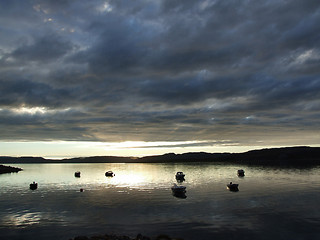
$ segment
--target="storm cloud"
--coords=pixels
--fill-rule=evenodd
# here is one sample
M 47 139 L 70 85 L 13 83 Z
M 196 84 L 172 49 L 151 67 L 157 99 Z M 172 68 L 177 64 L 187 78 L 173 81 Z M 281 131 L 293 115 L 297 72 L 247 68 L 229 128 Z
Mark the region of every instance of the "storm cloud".
M 300 145 L 317 144 L 320 139 L 320 2 L 316 0 L 303 1 L 297 0 L 249 0 L 245 1 L 203 0 L 198 1 L 174 0 L 149 1 L 145 0 L 130 1 L 122 0 L 65 1 L 7 0 L 0 3 L 1 36 L 0 41 L 0 119 L 2 141 L 64 140 L 69 141 L 201 141 L 200 147 L 205 140 L 210 144 L 226 141 L 241 145 Z

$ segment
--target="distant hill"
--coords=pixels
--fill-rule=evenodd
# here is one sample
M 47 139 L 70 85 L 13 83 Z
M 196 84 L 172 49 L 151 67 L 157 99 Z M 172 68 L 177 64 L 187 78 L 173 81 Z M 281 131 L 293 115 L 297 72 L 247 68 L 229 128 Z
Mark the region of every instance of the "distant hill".
M 41 157 L 15 157 L 1 156 L 0 159 L 0 163 L 47 163 L 52 161 Z
M 293 147 L 275 148 L 255 150 L 241 153 L 217 153 L 195 152 L 180 154 L 171 153 L 160 155 L 142 157 L 138 158 L 130 157 L 102 156 L 96 156 L 55 160 L 46 159 L 41 157 L 0 157 L 0 163 L 176 163 L 199 162 L 215 162 L 232 163 L 256 165 L 272 165 L 289 166 L 320 165 L 320 147 L 308 147 L 303 146 L 299 147 Z
M 92 156 L 90 157 L 83 157 L 66 159 L 60 160 L 63 163 L 122 163 L 131 162 L 135 162 L 135 158 L 136 159 L 138 158 L 126 157 L 108 156 Z
M 274 148 L 267 149 L 253 150 L 247 152 L 241 153 L 213 153 L 197 152 L 193 153 L 177 154 L 171 153 L 158 156 L 149 156 L 140 158 L 135 161 L 140 162 L 207 162 L 215 162 L 234 163 L 256 165 L 281 165 L 285 166 L 296 165 L 320 165 L 320 148 L 310 147 L 306 147 L 296 147 Z

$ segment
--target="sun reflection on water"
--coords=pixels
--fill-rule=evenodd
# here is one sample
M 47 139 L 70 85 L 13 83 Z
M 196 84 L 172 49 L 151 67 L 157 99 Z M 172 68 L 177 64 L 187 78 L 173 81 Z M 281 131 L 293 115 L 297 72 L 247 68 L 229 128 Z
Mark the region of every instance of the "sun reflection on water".
M 127 174 L 119 173 L 120 174 L 116 174 L 116 176 L 112 177 L 106 177 L 105 182 L 106 183 L 119 186 L 120 187 L 131 187 L 138 186 L 142 183 L 146 181 L 147 177 L 145 174 L 137 173 L 131 173 Z
M 36 212 L 30 213 L 32 212 L 26 212 L 28 213 L 23 213 L 19 214 L 19 213 L 14 214 L 10 214 L 6 215 L 2 221 L 2 223 L 3 225 L 20 227 L 21 228 L 25 228 L 31 225 L 38 224 L 40 223 L 41 219 L 41 214 L 40 212 Z

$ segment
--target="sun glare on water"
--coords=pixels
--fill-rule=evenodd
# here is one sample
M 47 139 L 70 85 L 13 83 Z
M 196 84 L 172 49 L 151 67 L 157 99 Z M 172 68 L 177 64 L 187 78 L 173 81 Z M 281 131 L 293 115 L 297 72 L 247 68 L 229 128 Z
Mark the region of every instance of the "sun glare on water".
M 146 181 L 147 177 L 140 173 L 126 173 L 126 174 L 119 172 L 116 173 L 116 174 L 112 179 L 106 178 L 105 183 L 110 183 L 118 186 L 125 187 L 137 187 L 142 183 Z

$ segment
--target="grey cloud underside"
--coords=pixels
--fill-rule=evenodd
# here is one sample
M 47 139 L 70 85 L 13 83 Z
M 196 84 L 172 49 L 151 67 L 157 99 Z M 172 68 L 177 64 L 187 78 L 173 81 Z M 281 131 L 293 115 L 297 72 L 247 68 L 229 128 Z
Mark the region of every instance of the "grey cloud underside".
M 0 123 L 6 139 L 43 140 L 61 139 L 66 140 L 102 140 L 109 141 L 132 140 L 160 141 L 197 140 L 233 140 L 242 142 L 253 136 L 259 142 L 267 131 L 280 136 L 293 130 L 310 134 L 313 129 L 319 129 L 320 89 L 320 2 L 315 1 L 167 1 L 108 1 L 106 6 L 104 1 L 2 1 L 6 11 L 0 10 L 1 31 L 6 35 L 0 41 Z M 31 114 L 13 112 L 18 107 L 45 107 L 48 112 Z
M 48 35 L 35 40 L 37 41 L 31 45 L 23 46 L 19 47 L 10 54 L 15 59 L 25 62 L 26 61 L 35 61 L 39 62 L 55 60 L 60 57 L 64 55 L 69 51 L 72 46 L 70 43 L 61 40 L 55 35 Z

